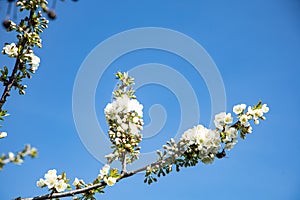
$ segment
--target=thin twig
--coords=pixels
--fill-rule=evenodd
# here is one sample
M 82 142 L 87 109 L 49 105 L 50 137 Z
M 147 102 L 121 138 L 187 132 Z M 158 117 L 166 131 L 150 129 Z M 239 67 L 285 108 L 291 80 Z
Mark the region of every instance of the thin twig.
M 121 173 L 126 173 L 126 153 L 125 151 L 122 155 L 122 169 Z
M 13 163 L 15 161 L 13 161 L 9 158 L 7 158 L 3 160 L 2 159 L 1 164 L 5 165 L 9 163 Z M 23 152 L 22 157 L 19 158 L 21 159 L 23 160 L 26 156 L 27 156 L 31 154 L 31 149 L 27 150 L 24 154 Z M 18 155 L 20 153 L 22 153 L 20 152 L 18 153 L 16 154 Z

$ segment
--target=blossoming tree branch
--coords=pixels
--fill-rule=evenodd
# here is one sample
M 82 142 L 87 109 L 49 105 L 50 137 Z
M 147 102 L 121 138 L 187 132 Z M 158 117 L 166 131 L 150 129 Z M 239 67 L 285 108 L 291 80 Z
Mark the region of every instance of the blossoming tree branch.
M 41 178 L 36 183 L 37 187 L 44 188 L 48 190 L 45 195 L 27 198 L 18 197 L 16 200 L 28 200 L 59 199 L 65 197 L 72 197 L 79 200 L 95 199 L 95 194 L 99 193 L 103 193 L 106 187 L 114 186 L 117 182 L 141 172 L 145 174 L 144 182 L 148 184 L 158 181 L 159 177 L 164 176 L 174 171 L 180 171 L 181 168 L 194 166 L 200 163 L 209 164 L 213 163 L 215 159 L 221 159 L 225 157 L 227 152 L 233 148 L 237 143 L 239 138 L 245 139 L 247 135 L 252 133 L 252 124 L 258 125 L 261 120 L 265 120 L 264 114 L 269 111 L 268 106 L 260 101 L 255 105 L 251 106 L 244 104 L 235 105 L 231 111 L 235 114 L 223 112 L 216 115 L 214 120 L 215 128 L 209 129 L 200 124 L 185 131 L 178 142 L 171 138 L 166 144 L 162 146 L 161 150 L 157 150 L 157 160 L 133 171 L 128 171 L 127 166 L 139 159 L 140 151 L 140 143 L 143 137 L 141 133 L 143 129 L 143 105 L 136 99 L 134 87 L 134 78 L 129 76 L 127 72 L 117 72 L 116 77 L 119 81 L 117 88 L 113 93 L 114 96 L 112 102 L 107 104 L 104 111 L 109 129 L 108 134 L 111 144 L 111 153 L 106 156 L 107 160 L 107 164 L 102 167 L 99 172 L 95 172 L 95 179 L 90 182 L 77 178 L 71 181 L 67 176 L 65 172 L 58 173 L 57 169 L 51 169 Z M 19 91 L 19 94 L 24 95 L 27 87 L 22 81 L 27 78 L 31 77 L 39 67 L 40 59 L 35 53 L 33 47 L 41 47 L 41 41 L 40 34 L 47 28 L 48 20 L 43 16 L 43 12 L 48 14 L 48 18 L 55 18 L 55 13 L 47 8 L 47 1 L 43 0 L 19 0 L 15 2 L 21 11 L 28 11 L 29 15 L 22 19 L 18 25 L 11 20 L 5 20 L 3 24 L 8 31 L 15 31 L 17 34 L 18 43 L 6 43 L 3 48 L 2 53 L 15 60 L 14 66 L 10 67 L 5 66 L 0 71 L 1 75 L 0 80 L 3 84 L 4 88 L 0 101 L 0 121 L 7 115 L 7 111 L 3 107 L 12 89 L 13 88 Z M 11 152 L 0 157 L 0 170 L 6 164 L 10 162 L 21 164 L 25 156 L 30 156 L 35 157 L 37 153 L 36 149 L 27 145 L 25 149 L 15 154 Z M 119 169 L 110 167 L 112 162 L 120 162 L 122 167 Z M 5 138 L 8 134 L 5 132 L 0 132 L 0 138 Z
M 2 50 L 2 54 L 6 55 L 15 61 L 13 66 L 4 66 L 0 71 L 0 80 L 3 84 L 4 88 L 0 100 L 0 120 L 2 120 L 8 115 L 8 111 L 4 109 L 4 105 L 11 94 L 12 89 L 18 90 L 20 95 L 24 95 L 27 87 L 23 82 L 27 77 L 29 80 L 39 67 L 40 62 L 40 58 L 35 54 L 34 49 L 36 47 L 42 48 L 40 35 L 48 26 L 49 21 L 43 16 L 43 12 L 48 14 L 49 17 L 53 16 L 53 12 L 48 9 L 46 0 L 33 0 L 35 1 L 20 0 L 16 1 L 16 6 L 20 12 L 27 11 L 28 15 L 21 19 L 18 24 L 13 21 L 9 18 L 9 13 L 11 6 L 15 1 L 8 0 L 9 5 L 6 20 L 4 20 L 3 25 L 8 32 L 15 32 L 17 37 L 17 43 L 6 43 Z M 37 153 L 36 147 L 32 149 L 30 145 L 26 145 L 24 149 L 16 153 L 9 152 L 8 154 L 3 154 L 0 158 L 0 171 L 7 163 L 12 163 L 21 164 L 26 156 L 36 157 Z M 7 137 L 7 133 L 3 131 L 0 134 L 0 139 Z
M 120 82 L 113 93 L 114 97 L 112 102 L 107 104 L 104 111 L 107 123 L 109 127 L 108 134 L 111 143 L 112 153 L 106 156 L 107 160 L 107 164 L 102 167 L 94 180 L 88 183 L 81 179 L 75 178 L 71 186 L 65 172 L 58 175 L 56 169 L 51 169 L 41 178 L 36 183 L 37 187 L 46 188 L 50 191 L 48 194 L 31 198 L 16 198 L 22 200 L 31 200 L 59 198 L 71 196 L 75 199 L 94 199 L 95 193 L 103 193 L 105 188 L 113 186 L 119 181 L 140 172 L 145 172 L 145 177 L 144 182 L 150 184 L 157 181 L 159 177 L 164 176 L 174 170 L 178 171 L 183 167 L 189 167 L 194 166 L 200 163 L 209 164 L 213 163 L 216 158 L 221 159 L 226 156 L 226 152 L 233 148 L 237 144 L 239 136 L 244 140 L 246 135 L 252 133 L 252 123 L 259 124 L 260 120 L 265 120 L 264 114 L 268 112 L 269 108 L 260 101 L 256 105 L 247 107 L 246 104 L 240 104 L 233 107 L 234 116 L 230 113 L 222 112 L 216 115 L 214 122 L 216 129 L 208 129 L 202 125 L 198 125 L 190 129 L 186 130 L 178 141 L 171 139 L 161 148 L 164 150 L 157 150 L 157 160 L 141 168 L 128 172 L 126 166 L 139 158 L 140 150 L 139 144 L 142 140 L 143 120 L 143 107 L 136 98 L 134 88 L 133 90 L 134 79 L 126 73 L 119 72 L 115 75 Z M 120 169 L 110 167 L 111 162 L 120 162 L 123 167 Z

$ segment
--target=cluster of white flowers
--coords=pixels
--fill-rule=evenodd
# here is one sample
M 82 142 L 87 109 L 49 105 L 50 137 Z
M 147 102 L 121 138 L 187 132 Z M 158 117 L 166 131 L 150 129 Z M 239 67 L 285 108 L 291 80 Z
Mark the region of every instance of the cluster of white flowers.
M 37 182 L 36 185 L 39 187 L 46 187 L 47 185 L 48 189 L 50 189 L 57 192 L 62 192 L 66 190 L 69 186 L 69 184 L 67 184 L 67 182 L 66 178 L 61 175 L 57 175 L 57 171 L 55 169 L 51 169 L 53 170 L 49 170 L 44 176 L 44 179 L 40 178 Z
M 264 113 L 267 113 L 269 111 L 269 107 L 268 109 L 267 104 L 264 104 L 260 107 L 262 108 L 253 108 L 249 106 L 246 115 L 249 116 L 248 119 L 253 119 L 255 124 L 259 124 L 259 119 L 265 120 Z
M 32 72 L 35 73 L 35 72 L 38 68 L 40 63 L 40 58 L 32 53 L 28 54 L 25 54 L 25 56 L 29 58 L 29 64 L 31 67 Z
M 239 120 L 241 124 L 247 127 L 248 126 L 250 126 L 249 121 L 249 120 L 253 119 L 255 124 L 259 124 L 259 119 L 265 120 L 264 113 L 267 113 L 269 110 L 269 106 L 268 108 L 267 104 L 263 104 L 259 103 L 258 105 L 253 107 L 250 106 L 249 105 L 246 113 L 244 112 L 246 109 L 246 105 L 244 104 L 237 105 L 233 107 L 233 112 L 238 115 Z
M 103 180 L 108 186 L 112 186 L 116 183 L 117 179 L 116 177 L 109 176 L 110 172 L 110 166 L 106 164 L 107 165 L 104 165 L 102 169 L 101 169 L 99 174 L 98 177 L 99 180 Z
M 214 125 L 215 123 L 216 128 L 221 130 L 227 126 L 227 125 L 232 123 L 233 121 L 233 117 L 232 119 L 231 113 L 228 113 L 222 112 L 216 115 L 215 116 Z
M 219 151 L 221 146 L 220 144 L 221 140 L 220 139 L 220 135 L 215 131 L 208 129 L 201 125 L 198 125 L 193 128 L 186 131 L 185 131 L 180 140 L 182 142 L 188 145 L 188 147 L 187 151 L 193 152 L 195 153 L 194 157 L 198 157 L 203 163 L 212 163 L 215 157 L 215 156 Z
M 233 148 L 237 143 L 238 141 L 238 130 L 236 128 L 232 127 L 226 127 L 224 131 L 225 132 L 221 132 L 221 136 L 222 140 L 221 140 L 224 144 L 225 142 L 225 149 L 229 150 Z
M 138 135 L 141 129 L 142 130 L 143 129 L 142 124 L 143 126 L 143 119 L 142 121 L 143 113 L 143 105 L 142 105 L 135 99 L 131 99 L 125 94 L 121 97 L 116 97 L 114 101 L 111 103 L 107 104 L 104 111 L 106 116 L 107 121 L 114 121 L 118 126 L 118 130 L 116 130 L 120 132 L 124 132 L 128 131 L 134 135 Z
M 107 156 L 108 160 L 116 159 L 120 157 L 124 153 L 128 153 L 132 156 L 133 160 L 136 159 L 139 154 L 139 149 L 138 144 L 142 141 L 142 136 L 140 132 L 143 128 L 143 110 L 142 112 L 143 106 L 135 99 L 131 99 L 127 94 L 123 94 L 123 95 L 119 97 L 115 97 L 112 103 L 110 103 L 106 106 L 104 111 L 109 127 L 109 131 L 108 131 L 111 142 L 115 145 L 116 149 L 113 154 Z
M 40 58 L 37 56 L 31 51 L 30 52 L 30 53 L 23 55 L 29 59 L 29 63 L 28 63 L 31 67 L 32 72 L 35 73 L 35 72 L 38 68 L 40 63 Z M 10 57 L 17 57 L 18 55 L 18 48 L 15 43 L 10 43 L 12 44 L 6 44 L 4 48 L 3 46 L 2 54 L 6 54 Z
M 233 124 L 233 117 L 231 113 L 222 112 L 216 115 L 215 116 L 214 122 L 216 129 L 214 130 L 208 129 L 201 125 L 198 125 L 191 129 L 189 129 L 183 133 L 178 143 L 172 142 L 172 140 L 162 147 L 166 150 L 164 153 L 158 151 L 160 158 L 160 160 L 168 157 L 169 161 L 175 163 L 179 161 L 180 164 L 183 156 L 184 160 L 182 165 L 187 166 L 192 166 L 196 163 L 195 158 L 200 159 L 204 163 L 212 163 L 215 157 L 222 158 L 226 155 L 225 150 L 230 150 L 238 143 L 239 132 L 243 140 L 246 134 L 252 133 L 252 128 L 249 121 L 253 119 L 255 124 L 258 124 L 259 119 L 265 120 L 263 114 L 268 112 L 269 110 L 266 104 L 259 103 L 253 107 L 249 106 L 246 113 L 247 106 L 244 104 L 237 105 L 233 107 L 233 111 L 237 116 L 238 121 Z
M 18 55 L 18 49 L 15 43 L 10 43 L 12 44 L 6 44 L 4 48 L 3 46 L 2 54 L 6 54 L 10 57 L 17 57 Z
M 229 150 L 232 149 L 237 142 L 238 136 L 238 131 L 236 128 L 232 127 L 231 126 L 233 122 L 233 118 L 231 114 L 232 113 L 228 113 L 222 112 L 216 115 L 215 116 L 214 123 L 216 127 L 216 133 L 217 131 L 220 137 L 221 135 L 221 142 L 224 143 L 225 143 L 225 149 Z

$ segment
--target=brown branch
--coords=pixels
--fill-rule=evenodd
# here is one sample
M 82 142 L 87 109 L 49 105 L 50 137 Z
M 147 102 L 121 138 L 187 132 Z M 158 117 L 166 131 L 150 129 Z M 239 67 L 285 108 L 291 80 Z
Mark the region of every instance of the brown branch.
M 6 101 L 8 96 L 10 96 L 10 92 L 12 87 L 13 87 L 16 80 L 16 74 L 19 68 L 20 63 L 20 59 L 17 57 L 14 67 L 14 68 L 8 81 L 6 85 L 5 83 L 5 88 L 1 97 L 0 102 L 0 110 L 2 110 L 2 108 Z
M 59 198 L 64 197 L 68 197 L 73 196 L 77 194 L 83 194 L 88 192 L 94 189 L 96 189 L 106 185 L 106 183 L 105 182 L 101 182 L 93 185 L 78 189 L 61 193 L 52 193 L 40 196 L 38 196 L 30 198 L 23 198 L 19 197 L 14 199 L 15 200 L 43 200 Z M 130 172 L 125 173 L 127 172 L 121 174 L 120 178 L 117 179 L 117 183 L 118 182 L 123 179 L 126 178 L 130 177 L 138 173 L 146 170 L 148 166 L 153 166 L 159 163 L 161 161 L 159 161 L 151 164 L 138 169 Z

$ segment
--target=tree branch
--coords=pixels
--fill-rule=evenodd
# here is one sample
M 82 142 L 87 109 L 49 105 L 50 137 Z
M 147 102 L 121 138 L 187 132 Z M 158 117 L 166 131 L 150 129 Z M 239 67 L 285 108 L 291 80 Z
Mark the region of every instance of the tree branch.
M 9 76 L 9 80 L 7 84 L 5 84 L 5 88 L 1 97 L 0 102 L 0 110 L 2 110 L 2 108 L 5 103 L 8 96 L 10 96 L 10 93 L 11 89 L 13 86 L 15 82 L 16 78 L 16 74 L 19 68 L 20 61 L 21 60 L 17 57 L 14 67 L 13 71 L 12 72 L 10 78 Z
M 6 102 L 7 101 L 7 97 L 10 96 L 10 92 L 15 83 L 16 79 L 16 75 L 18 71 L 20 68 L 20 55 L 22 55 L 22 51 L 26 48 L 24 46 L 26 45 L 27 41 L 26 37 L 25 39 L 24 37 L 22 43 L 18 45 L 18 47 L 20 46 L 22 47 L 20 51 L 21 53 L 17 56 L 15 64 L 12 72 L 10 77 L 9 78 L 8 82 L 5 84 L 5 88 L 2 94 L 0 101 L 0 111 L 2 110 L 3 106 Z M 32 10 L 31 9 L 28 24 L 28 26 L 26 32 L 29 32 L 31 29 L 32 23 L 31 23 L 33 15 L 34 15 L 34 11 Z
M 83 194 L 88 192 L 94 189 L 96 189 L 106 185 L 106 183 L 105 182 L 101 182 L 93 185 L 78 189 L 61 193 L 52 193 L 40 196 L 38 196 L 30 198 L 23 198 L 19 197 L 14 199 L 15 200 L 43 200 L 59 198 L 64 197 L 68 197 L 73 196 L 77 194 Z M 140 172 L 144 171 L 149 167 L 159 164 L 162 161 L 158 161 L 151 164 L 130 172 L 125 172 L 121 174 L 120 178 L 117 179 L 117 183 L 118 182 L 123 179 L 130 177 Z

